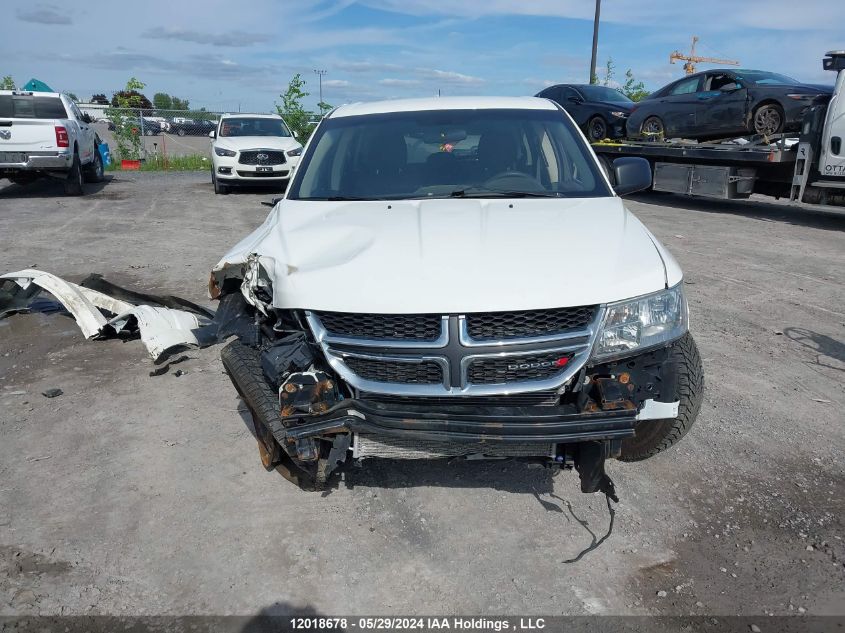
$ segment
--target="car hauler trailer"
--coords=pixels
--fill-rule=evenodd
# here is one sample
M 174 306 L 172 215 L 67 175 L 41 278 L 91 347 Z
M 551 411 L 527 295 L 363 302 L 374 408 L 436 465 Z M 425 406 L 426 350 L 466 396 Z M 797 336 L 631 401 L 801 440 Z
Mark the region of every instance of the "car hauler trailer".
M 608 169 L 614 157 L 635 156 L 647 158 L 653 169 L 653 190 L 726 199 L 748 198 L 752 194 L 760 194 L 812 205 L 845 206 L 845 149 L 842 141 L 845 136 L 845 51 L 831 51 L 823 58 L 823 68 L 838 72 L 833 96 L 827 105 L 813 107 L 806 113 L 798 141 L 785 135 L 766 138 L 756 136 L 722 142 L 699 143 L 687 140 L 599 142 L 591 145 Z

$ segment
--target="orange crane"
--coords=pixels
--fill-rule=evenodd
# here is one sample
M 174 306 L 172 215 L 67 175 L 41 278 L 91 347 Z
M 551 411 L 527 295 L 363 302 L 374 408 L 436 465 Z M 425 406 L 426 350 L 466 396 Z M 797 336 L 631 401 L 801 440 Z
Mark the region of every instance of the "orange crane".
M 695 52 L 696 44 L 700 38 L 693 35 L 690 53 L 689 55 L 685 55 L 676 50 L 670 54 L 670 63 L 674 64 L 676 60 L 682 60 L 686 62 L 683 67 L 687 75 L 695 73 L 695 64 L 703 62 L 708 63 L 733 65 L 736 66 L 740 65 L 740 61 L 728 60 L 706 57 L 696 56 Z

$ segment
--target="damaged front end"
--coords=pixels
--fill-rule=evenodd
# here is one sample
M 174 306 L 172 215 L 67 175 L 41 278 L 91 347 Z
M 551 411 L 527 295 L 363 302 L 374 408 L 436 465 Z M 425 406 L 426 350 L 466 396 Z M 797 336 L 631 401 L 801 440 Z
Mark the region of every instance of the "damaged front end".
M 381 315 L 321 312 L 273 307 L 271 283 L 255 257 L 237 266 L 247 274 L 239 285 L 235 275 L 213 274 L 210 289 L 221 297 L 218 322 L 239 337 L 222 349 L 223 364 L 253 416 L 262 463 L 305 488 L 320 488 L 344 463 L 371 458 L 412 459 L 424 458 L 521 459 L 553 469 L 577 469 L 584 493 L 600 491 L 615 499 L 614 485 L 604 470 L 605 459 L 622 456 L 623 448 L 645 424 L 675 418 L 679 411 L 679 377 L 675 340 L 636 354 L 590 363 L 597 336 L 609 309 L 603 306 L 477 315 Z

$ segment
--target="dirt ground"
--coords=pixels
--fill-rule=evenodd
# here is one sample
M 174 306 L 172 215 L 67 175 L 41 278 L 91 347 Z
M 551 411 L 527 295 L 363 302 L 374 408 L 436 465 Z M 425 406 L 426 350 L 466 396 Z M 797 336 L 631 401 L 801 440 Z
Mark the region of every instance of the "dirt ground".
M 704 360 L 707 388 L 702 412 L 690 433 L 676 448 L 646 462 L 608 464 L 621 498 L 610 538 L 576 563 L 566 563 L 609 530 L 604 496 L 580 494 L 575 474 L 556 476 L 515 463 L 383 462 L 352 470 L 337 487 L 323 494 L 304 492 L 260 466 L 257 449 L 215 348 L 189 352 L 180 375 L 149 376 L 152 365 L 139 341 L 85 341 L 71 319 L 57 315 L 19 315 L 0 322 L 0 614 L 274 614 L 295 610 L 326 614 L 740 614 L 758 617 L 764 632 L 766 615 L 845 615 L 843 500 L 845 496 L 845 214 L 810 211 L 770 201 L 720 202 L 651 194 L 633 198 L 628 205 L 677 257 L 685 271 L 693 330 Z M 208 174 L 118 174 L 80 198 L 63 198 L 56 182 L 21 188 L 0 180 L 0 272 L 35 266 L 74 280 L 97 271 L 116 283 L 204 302 L 208 271 L 221 254 L 266 217 L 268 191 L 214 196 Z M 48 400 L 41 392 L 56 386 L 64 395 Z

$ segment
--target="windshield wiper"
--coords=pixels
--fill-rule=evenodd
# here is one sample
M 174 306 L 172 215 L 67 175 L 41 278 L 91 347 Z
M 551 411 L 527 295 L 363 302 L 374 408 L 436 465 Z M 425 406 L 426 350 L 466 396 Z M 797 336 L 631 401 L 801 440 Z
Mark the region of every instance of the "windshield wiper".
M 332 196 L 328 197 L 306 197 L 294 198 L 303 201 L 374 201 L 387 200 L 390 198 L 370 197 L 344 196 Z
M 448 196 L 455 198 L 482 198 L 491 196 L 509 198 L 558 198 L 564 196 L 559 192 L 548 192 L 550 191 L 537 192 L 514 190 L 504 190 L 486 189 L 474 187 L 470 187 L 453 191 Z

